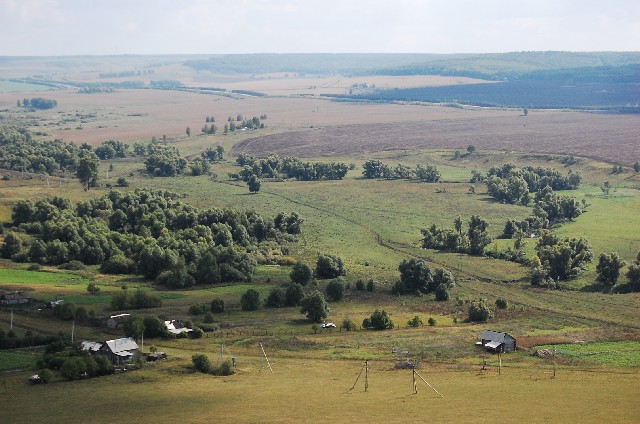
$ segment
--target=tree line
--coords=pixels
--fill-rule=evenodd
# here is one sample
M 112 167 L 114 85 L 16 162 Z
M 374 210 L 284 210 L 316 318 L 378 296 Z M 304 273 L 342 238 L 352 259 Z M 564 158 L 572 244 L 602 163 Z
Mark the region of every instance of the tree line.
M 248 182 L 254 176 L 257 178 L 270 178 L 277 179 L 294 178 L 301 181 L 328 180 L 339 180 L 344 178 L 349 170 L 349 166 L 345 163 L 337 162 L 326 163 L 320 162 L 304 162 L 300 159 L 292 156 L 281 158 L 275 153 L 269 154 L 266 158 L 261 159 L 242 153 L 236 158 L 236 163 L 244 168 L 238 173 L 233 173 L 229 175 L 231 178 L 238 179 Z
M 38 97 L 36 98 L 24 98 L 22 101 L 22 107 L 26 108 L 41 109 L 45 110 L 46 109 L 51 109 L 57 106 L 57 101 L 53 99 L 47 99 Z M 17 104 L 19 108 L 21 105 L 18 99 Z
M 397 179 L 415 179 L 426 182 L 439 182 L 441 175 L 435 165 L 426 165 L 418 164 L 415 169 L 399 164 L 394 167 L 385 164 L 378 160 L 369 160 L 363 164 L 363 177 L 367 179 L 378 179 L 383 178 L 388 180 Z

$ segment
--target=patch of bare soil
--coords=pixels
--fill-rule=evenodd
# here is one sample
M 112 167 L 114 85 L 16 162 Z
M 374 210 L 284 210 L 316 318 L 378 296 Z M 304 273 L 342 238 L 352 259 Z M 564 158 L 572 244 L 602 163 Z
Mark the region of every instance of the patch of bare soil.
M 348 125 L 268 135 L 248 139 L 235 146 L 234 153 L 243 152 L 259 156 L 274 152 L 284 156 L 291 155 L 302 157 L 343 156 L 365 154 L 379 151 L 439 148 L 465 150 L 470 144 L 479 149 L 538 153 L 569 154 L 629 165 L 640 160 L 640 116 L 569 112 L 540 112 L 522 116 L 514 115 L 476 116 L 471 113 L 450 118 L 399 123 L 387 123 L 359 125 Z

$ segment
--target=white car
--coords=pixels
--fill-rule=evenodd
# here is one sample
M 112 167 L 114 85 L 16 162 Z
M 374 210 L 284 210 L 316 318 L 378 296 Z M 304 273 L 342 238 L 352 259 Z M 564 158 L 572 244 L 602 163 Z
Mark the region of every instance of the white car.
M 321 328 L 336 328 L 336 325 L 333 323 L 325 323 L 327 324 L 323 324 L 322 323 Z

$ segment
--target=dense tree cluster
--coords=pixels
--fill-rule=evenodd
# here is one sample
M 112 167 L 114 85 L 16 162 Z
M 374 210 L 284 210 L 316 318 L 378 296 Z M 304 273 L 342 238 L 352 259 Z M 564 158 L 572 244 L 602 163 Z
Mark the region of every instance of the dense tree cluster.
M 550 168 L 526 166 L 522 168 L 517 168 L 512 162 L 498 167 L 493 167 L 488 170 L 486 181 L 488 192 L 491 196 L 500 201 L 506 203 L 527 205 L 530 200 L 530 193 L 534 193 L 549 186 L 552 190 L 571 190 L 575 189 L 580 185 L 581 179 L 580 174 L 571 172 L 567 175 L 563 175 L 560 171 Z
M 345 270 L 343 259 L 339 256 L 327 254 L 328 255 L 319 255 L 316 264 L 315 274 L 317 278 L 324 279 L 331 279 L 346 275 L 346 268 Z
M 129 145 L 117 140 L 107 140 L 93 150 L 100 160 L 105 160 L 119 158 L 124 158 L 128 155 Z
M 537 192 L 534 199 L 535 203 L 532 215 L 521 221 L 510 220 L 506 222 L 503 232 L 502 237 L 507 238 L 512 238 L 516 232 L 520 231 L 526 234 L 549 228 L 553 225 L 564 221 L 576 219 L 579 216 L 586 210 L 586 204 L 578 202 L 576 199 L 566 196 L 560 196 L 554 193 L 551 187 L 547 186 Z
M 415 169 L 415 170 L 399 163 L 395 168 L 387 165 L 378 160 L 369 160 L 363 164 L 363 176 L 367 179 L 377 179 L 382 178 L 390 180 L 395 179 L 415 179 L 426 182 L 435 182 L 439 181 L 441 176 L 436 166 L 434 165 L 424 165 L 418 164 Z
M 47 141 L 39 141 L 32 139 L 31 133 L 26 129 L 0 125 L 0 168 L 20 171 L 53 175 L 62 175 L 67 171 L 74 172 L 80 157 L 84 152 L 91 150 L 91 146 L 83 144 L 80 148 L 73 143 L 66 143 L 61 140 Z
M 473 215 L 469 220 L 467 232 L 463 231 L 462 219 L 459 217 L 456 218 L 453 229 L 438 229 L 434 223 L 429 229 L 422 229 L 421 232 L 423 236 L 422 244 L 424 249 L 434 249 L 451 252 L 464 253 L 472 255 L 482 255 L 486 246 L 491 242 L 491 238 L 488 234 L 487 230 L 489 225 L 487 221 L 477 215 Z
M 145 162 L 146 170 L 153 175 L 163 177 L 172 177 L 184 173 L 188 163 L 187 159 L 182 158 L 178 149 L 173 146 L 160 146 L 156 144 L 150 144 L 148 147 L 148 156 Z
M 449 290 L 455 283 L 455 278 L 449 271 L 439 268 L 434 270 L 422 260 L 417 260 L 412 258 L 401 262 L 398 268 L 400 272 L 400 280 L 396 282 L 392 289 L 392 294 L 424 294 L 435 293 L 437 300 L 444 301 L 449 299 Z
M 41 109 L 51 109 L 57 106 L 57 101 L 53 99 L 48 99 L 37 97 L 39 98 L 33 98 L 29 99 L 25 97 L 22 102 L 22 106 L 26 108 Z
M 48 348 L 42 358 L 38 359 L 37 364 L 37 368 L 58 371 L 66 380 L 73 380 L 78 379 L 82 376 L 97 377 L 112 374 L 114 368 L 110 361 L 104 356 L 100 355 L 94 356 L 85 351 L 74 349 L 67 349 L 63 346 L 61 350 L 53 349 Z
M 209 146 L 205 151 L 201 153 L 201 157 L 211 162 L 218 162 L 224 160 L 224 148 L 220 145 L 218 145 L 214 148 Z
M 267 240 L 280 240 L 288 231 L 281 231 L 282 226 L 264 218 L 254 212 L 242 212 L 212 208 L 200 211 L 180 201 L 175 193 L 143 189 L 128 193 L 113 191 L 102 197 L 79 203 L 74 208 L 67 199 L 56 197 L 38 201 L 20 200 L 13 207 L 12 224 L 34 235 L 25 247 L 21 237 L 9 232 L 7 246 L 3 245 L 0 252 L 18 261 L 29 261 L 56 265 L 74 260 L 89 264 L 99 264 L 104 272 L 123 273 L 136 272 L 174 288 L 184 287 L 196 284 L 210 284 L 228 281 L 246 281 L 250 279 L 256 263 L 243 251 L 245 247 Z M 297 220 L 291 222 L 292 228 L 298 229 L 302 220 L 296 213 Z
M 536 248 L 537 255 L 534 259 L 532 265 L 532 284 L 552 288 L 557 286 L 557 282 L 567 280 L 576 276 L 584 267 L 587 262 L 591 262 L 593 258 L 593 254 L 589 242 L 583 238 L 566 238 L 562 240 L 551 231 L 547 230 L 542 230 Z
M 299 158 L 290 156 L 281 159 L 277 154 L 270 154 L 265 159 L 261 159 L 241 153 L 236 160 L 237 164 L 244 168 L 235 176 L 246 182 L 250 180 L 252 176 L 259 178 L 272 178 L 276 179 L 289 178 L 294 178 L 302 181 L 325 180 L 339 180 L 345 177 L 349 169 L 348 164 L 336 162 L 327 163 L 319 162 L 315 163 L 309 162 L 302 162 Z
M 391 319 L 388 313 L 384 310 L 378 310 L 376 309 L 369 318 L 365 318 L 363 321 L 362 326 L 365 329 L 379 330 L 394 329 L 394 323 Z

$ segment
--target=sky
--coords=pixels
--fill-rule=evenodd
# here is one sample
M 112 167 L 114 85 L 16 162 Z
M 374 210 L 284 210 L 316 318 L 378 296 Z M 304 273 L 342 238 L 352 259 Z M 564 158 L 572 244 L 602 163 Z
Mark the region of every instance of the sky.
M 253 53 L 476 53 L 526 51 L 640 51 L 640 0 L 302 0 L 0 0 L 0 56 L 114 55 L 125 54 L 208 54 Z

